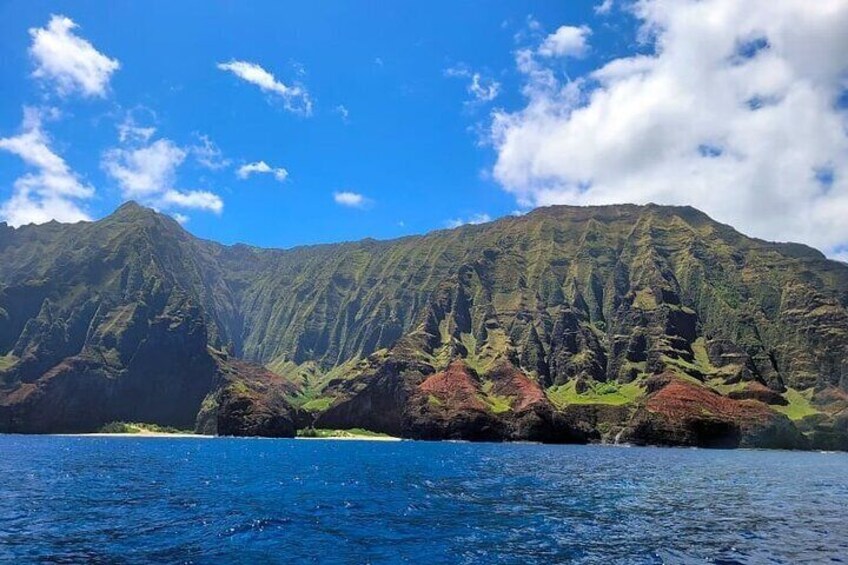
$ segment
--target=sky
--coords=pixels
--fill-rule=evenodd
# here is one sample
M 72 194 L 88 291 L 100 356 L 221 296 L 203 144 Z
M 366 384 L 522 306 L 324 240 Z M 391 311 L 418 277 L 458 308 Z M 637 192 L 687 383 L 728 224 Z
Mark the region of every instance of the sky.
M 638 203 L 690 204 L 750 235 L 771 240 L 804 242 L 840 260 L 848 260 L 848 9 L 848 0 L 675 0 L 355 2 L 119 2 L 0 1 L 0 220 L 15 226 L 54 220 L 69 222 L 102 218 L 128 198 L 171 215 L 196 235 L 222 242 L 277 247 L 368 238 L 384 239 L 525 213 L 538 205 Z

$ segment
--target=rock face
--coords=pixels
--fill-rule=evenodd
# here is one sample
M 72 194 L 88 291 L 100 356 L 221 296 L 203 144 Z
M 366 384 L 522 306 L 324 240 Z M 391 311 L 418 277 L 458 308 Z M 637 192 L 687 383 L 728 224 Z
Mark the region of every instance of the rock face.
M 287 400 L 297 390 L 290 382 L 264 368 L 237 360 L 228 359 L 226 355 L 215 354 L 217 367 L 216 378 L 210 392 L 203 402 L 197 417 L 195 428 L 198 432 L 212 435 L 278 437 L 294 437 L 302 416 Z
M 54 223 L 13 229 L 0 225 L 0 432 L 90 431 L 112 420 L 144 421 L 228 435 L 292 436 L 301 427 L 362 428 L 421 439 L 530 440 L 553 442 L 619 441 L 675 445 L 846 448 L 848 440 L 848 267 L 802 245 L 770 243 L 748 238 L 691 208 L 653 206 L 557 207 L 539 209 L 521 217 L 385 242 L 373 241 L 273 250 L 221 245 L 194 238 L 169 218 L 129 202 L 103 221 L 66 225 Z
M 650 395 L 631 420 L 624 439 L 637 444 L 680 445 L 724 448 L 743 447 L 767 447 L 793 449 L 807 447 L 805 439 L 786 417 L 771 410 L 764 403 L 753 400 L 735 400 L 672 375 L 665 374 L 652 378 L 657 391 Z

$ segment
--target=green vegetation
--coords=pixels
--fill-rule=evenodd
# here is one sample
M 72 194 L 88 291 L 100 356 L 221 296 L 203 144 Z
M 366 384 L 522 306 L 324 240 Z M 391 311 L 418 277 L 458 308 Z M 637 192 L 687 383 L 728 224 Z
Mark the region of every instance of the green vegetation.
M 5 370 L 13 366 L 19 360 L 11 354 L 9 354 L 4 356 L 0 356 L 0 371 Z
M 332 404 L 334 400 L 332 397 L 318 397 L 320 398 L 315 398 L 304 403 L 301 407 L 305 410 L 312 412 L 321 412 L 327 410 Z
M 810 399 L 813 392 L 812 388 L 805 391 L 799 391 L 789 388 L 783 396 L 790 403 L 785 406 L 772 406 L 773 409 L 784 414 L 792 420 L 800 420 L 806 417 L 821 413 L 811 403 Z
M 106 424 L 99 429 L 97 433 L 112 434 L 142 434 L 146 433 L 169 434 L 192 434 L 194 430 L 182 430 L 177 428 L 148 423 L 127 422 L 117 421 Z
M 493 413 L 499 414 L 511 411 L 511 401 L 508 397 L 492 395 L 487 395 L 484 401 L 486 402 Z
M 555 386 L 547 389 L 548 398 L 558 407 L 562 407 L 572 404 L 594 404 L 623 405 L 632 403 L 644 395 L 644 390 L 638 382 L 634 382 L 623 384 L 615 382 L 590 383 L 588 390 L 582 393 L 576 392 L 576 381 L 571 381 L 563 385 Z
M 712 365 L 709 359 L 706 348 L 705 340 L 703 337 L 699 337 L 690 345 L 694 355 L 694 361 L 695 365 L 702 373 L 707 374 L 712 373 L 715 369 Z
M 656 298 L 653 292 L 649 289 L 641 289 L 636 291 L 633 303 L 634 307 L 644 310 L 654 310 L 658 306 Z
M 242 395 L 250 395 L 250 390 L 244 382 L 238 380 L 233 382 L 228 386 L 233 394 Z
M 461 334 L 461 342 L 468 352 L 465 362 L 480 375 L 484 374 L 492 368 L 496 361 L 506 356 L 509 349 L 509 338 L 502 329 L 494 329 L 489 331 L 485 342 L 479 345 L 477 340 L 472 334 L 466 333 Z
M 711 379 L 706 382 L 707 386 L 724 395 L 727 395 L 732 392 L 737 392 L 745 390 L 749 383 L 745 381 L 741 381 L 730 384 L 725 383 L 721 377 Z
M 209 393 L 203 400 L 201 404 L 200 412 L 209 412 L 213 411 L 217 409 L 219 405 L 219 400 L 217 395 L 213 393 Z
M 314 361 L 307 361 L 299 365 L 287 360 L 279 360 L 268 365 L 269 370 L 279 375 L 295 386 L 297 392 L 287 395 L 286 400 L 294 406 L 312 412 L 321 412 L 330 407 L 336 398 L 326 395 L 325 391 L 329 382 L 336 379 L 347 379 L 367 369 L 369 361 L 365 359 L 355 358 L 325 371 Z M 373 356 L 378 356 L 382 352 L 375 352 Z
M 342 430 L 328 429 L 305 428 L 297 431 L 297 437 L 310 438 L 349 438 L 353 439 L 358 438 L 392 438 L 387 434 L 381 433 L 359 428 L 354 428 Z
M 647 369 L 647 363 L 643 361 L 641 362 L 633 362 L 625 360 L 622 364 L 619 374 L 622 375 L 626 375 L 634 371 L 638 379 L 644 378 L 648 376 Z
M 671 357 L 664 354 L 661 359 L 666 366 L 679 376 L 685 378 L 693 379 L 700 383 L 699 379 L 694 379 L 693 375 L 698 374 L 703 374 L 702 368 L 698 365 L 680 358 Z
M 430 394 L 427 399 L 428 403 L 428 404 L 431 408 L 435 408 L 440 407 L 444 404 L 434 395 Z
M 478 399 L 488 406 L 488 407 L 493 413 L 498 414 L 504 413 L 511 410 L 513 399 L 507 396 L 499 395 L 493 393 L 494 384 L 491 380 L 483 382 L 481 388 L 484 394 L 478 395 Z

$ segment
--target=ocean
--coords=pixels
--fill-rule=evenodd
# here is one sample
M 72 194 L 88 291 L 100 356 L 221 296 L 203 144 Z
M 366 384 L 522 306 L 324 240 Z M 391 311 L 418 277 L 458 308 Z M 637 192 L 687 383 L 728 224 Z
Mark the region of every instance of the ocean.
M 0 436 L 0 562 L 28 563 L 605 563 L 840 563 L 848 560 L 848 453 L 836 453 L 542 445 L 265 439 L 18 436 Z

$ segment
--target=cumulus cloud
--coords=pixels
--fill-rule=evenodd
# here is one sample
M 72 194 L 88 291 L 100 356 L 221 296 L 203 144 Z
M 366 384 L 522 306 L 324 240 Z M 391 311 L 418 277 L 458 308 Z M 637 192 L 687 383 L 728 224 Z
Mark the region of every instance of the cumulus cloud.
M 33 28 L 29 30 L 32 42 L 29 52 L 36 66 L 33 76 L 46 82 L 53 84 L 60 95 L 66 95 L 77 91 L 87 97 L 104 97 L 107 92 L 111 75 L 121 67 L 119 61 L 108 57 L 100 52 L 88 41 L 74 34 L 77 24 L 69 18 L 59 15 L 53 15 L 45 28 Z
M 467 85 L 466 89 L 473 102 L 482 103 L 490 102 L 496 98 L 500 92 L 501 86 L 499 82 L 490 77 L 485 76 L 478 72 L 473 71 L 465 65 L 458 65 L 444 70 L 445 76 L 457 78 L 462 78 L 467 80 Z
M 287 110 L 304 115 L 310 115 L 312 111 L 312 101 L 307 90 L 299 85 L 287 85 L 280 81 L 271 73 L 256 63 L 236 60 L 217 64 L 218 69 L 230 72 L 241 79 L 257 86 L 264 92 L 280 98 Z
M 246 164 L 240 167 L 236 173 L 239 178 L 246 179 L 253 174 L 272 174 L 277 181 L 281 182 L 285 181 L 288 176 L 288 171 L 284 168 L 280 167 L 276 168 L 270 166 L 264 161 L 259 161 Z
M 186 152 L 169 139 L 158 139 L 150 144 L 131 149 L 115 148 L 106 152 L 102 162 L 104 170 L 118 181 L 125 197 L 144 199 L 154 196 L 158 196 L 174 184 L 177 169 L 185 159 Z
M 196 209 L 219 213 L 223 210 L 223 203 L 219 196 L 211 192 L 198 190 L 182 190 L 175 188 L 177 170 L 188 154 L 187 150 L 178 146 L 172 140 L 161 138 L 150 143 L 110 149 L 103 154 L 101 165 L 105 172 L 115 179 L 125 198 L 135 199 L 157 208 L 168 209 L 175 207 Z
M 572 57 L 579 58 L 584 57 L 588 49 L 588 37 L 591 33 L 591 29 L 586 26 L 577 27 L 564 25 L 560 27 L 553 33 L 547 36 L 538 49 L 539 54 L 546 57 Z
M 464 219 L 460 218 L 452 219 L 445 222 L 445 225 L 449 228 L 454 228 L 466 225 L 476 225 L 491 222 L 492 218 L 487 213 L 478 213 Z
M 653 45 L 653 52 L 615 59 L 574 81 L 561 77 L 542 55 L 523 48 L 516 63 L 525 80 L 526 103 L 519 110 L 494 112 L 490 138 L 498 154 L 492 176 L 524 205 L 639 203 L 690 204 L 752 235 L 769 239 L 802 241 L 833 253 L 848 241 L 848 84 L 848 33 L 848 4 L 842 1 L 768 0 L 641 0 L 631 8 L 641 23 L 640 38 Z
M 43 118 L 51 116 L 54 112 L 25 107 L 21 134 L 0 139 L 0 149 L 18 155 L 32 171 L 25 174 L 15 181 L 11 198 L 0 205 L 0 217 L 14 227 L 32 223 L 40 224 L 51 220 L 70 222 L 90 219 L 78 202 L 94 196 L 94 188 L 84 182 L 50 146 L 51 140 L 43 129 Z
M 169 205 L 174 205 L 179 207 L 210 211 L 218 214 L 222 212 L 223 208 L 223 202 L 217 195 L 208 191 L 195 190 L 187 191 L 182 191 L 171 189 L 164 192 L 162 196 L 162 202 Z
M 359 193 L 348 191 L 340 191 L 333 194 L 334 201 L 338 204 L 343 206 L 357 208 L 362 208 L 369 202 L 366 197 Z

